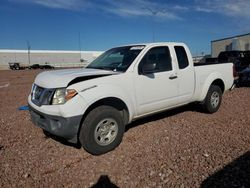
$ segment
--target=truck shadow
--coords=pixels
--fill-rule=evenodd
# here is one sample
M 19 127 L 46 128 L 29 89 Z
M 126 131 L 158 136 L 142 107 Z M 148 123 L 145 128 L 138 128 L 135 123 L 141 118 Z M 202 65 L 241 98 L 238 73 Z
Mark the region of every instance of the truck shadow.
M 76 148 L 77 149 L 81 149 L 81 146 L 79 142 L 77 143 L 71 143 L 69 142 L 65 139 L 61 137 L 54 135 L 51 134 L 45 131 L 43 131 L 44 137 L 46 139 L 50 138 L 64 145 Z
M 126 133 L 129 129 L 137 127 L 146 123 L 155 121 L 169 117 L 188 111 L 193 111 L 203 113 L 200 105 L 195 103 L 191 103 L 171 110 L 167 110 L 153 115 L 147 116 L 149 117 L 144 117 L 133 122 L 127 125 L 125 129 L 125 131 Z
M 202 112 L 200 105 L 193 103 L 191 104 L 190 104 L 180 107 L 170 110 L 162 112 L 139 119 L 126 126 L 125 131 L 126 132 L 130 129 L 136 127 L 137 127 L 146 123 L 159 120 L 162 119 L 173 116 L 177 114 L 182 113 L 186 111 L 191 111 Z M 43 131 L 45 138 L 45 139 L 50 138 L 64 145 L 76 148 L 77 149 L 81 149 L 81 145 L 79 141 L 76 144 L 68 142 L 67 140 L 61 137 L 59 137 L 55 135 L 53 135 L 45 131 Z
M 234 187 L 234 188 L 238 187 L 241 188 L 245 187 L 250 187 L 250 151 L 249 151 L 244 154 L 232 162 L 227 165 L 222 169 L 216 172 L 202 182 L 201 187 L 201 188 L 220 187 L 225 187 L 229 188 Z
M 107 175 L 101 175 L 96 184 L 95 184 L 90 188 L 118 188 L 118 186 L 117 186 L 113 183 L 111 181 Z
M 250 87 L 250 83 L 239 83 L 241 84 L 237 84 L 236 87 L 237 88 L 249 88 Z

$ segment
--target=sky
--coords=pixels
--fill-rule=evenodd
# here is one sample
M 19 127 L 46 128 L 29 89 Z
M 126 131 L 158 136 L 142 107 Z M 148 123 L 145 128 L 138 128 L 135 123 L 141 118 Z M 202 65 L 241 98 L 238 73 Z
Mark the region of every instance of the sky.
M 27 49 L 28 42 L 32 50 L 86 50 L 103 51 L 116 46 L 130 44 L 150 42 L 165 42 L 169 41 L 174 42 L 184 42 L 189 46 L 193 55 L 211 54 L 211 41 L 214 40 L 232 36 L 250 33 L 250 0 L 0 0 L 0 49 Z

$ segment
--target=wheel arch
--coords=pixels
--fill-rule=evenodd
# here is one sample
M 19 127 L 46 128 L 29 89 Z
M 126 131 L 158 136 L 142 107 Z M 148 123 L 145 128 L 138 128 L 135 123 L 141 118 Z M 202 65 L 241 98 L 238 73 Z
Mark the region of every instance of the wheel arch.
M 115 97 L 105 97 L 107 98 L 103 98 L 96 101 L 89 106 L 86 111 L 85 114 L 88 114 L 90 111 L 99 106 L 103 106 L 104 105 L 113 107 L 119 111 L 120 111 L 124 121 L 124 124 L 127 124 L 129 121 L 129 110 L 125 102 L 119 98 Z
M 201 91 L 201 94 L 198 96 L 200 96 L 198 101 L 202 101 L 204 100 L 211 85 L 216 85 L 221 88 L 222 94 L 223 94 L 225 90 L 225 84 L 222 77 L 219 73 L 214 73 L 210 75 L 209 75 L 205 82 L 204 81 L 205 85 L 204 83 L 203 87 Z
M 211 84 L 211 85 L 215 85 L 219 87 L 220 87 L 220 88 L 223 94 L 225 90 L 225 85 L 222 79 L 218 79 L 214 80 Z
M 122 117 L 124 122 L 124 125 L 128 124 L 129 120 L 129 117 L 130 113 L 128 108 L 125 102 L 119 98 L 115 97 L 106 97 L 101 99 L 100 99 L 92 103 L 92 104 L 88 106 L 84 114 L 83 115 L 80 125 L 78 129 L 77 140 L 79 137 L 79 135 L 83 122 L 88 114 L 94 109 L 100 106 L 111 106 L 115 108 L 119 111 L 120 111 Z M 79 143 L 79 139 L 77 142 Z
M 129 120 L 130 114 L 129 109 L 125 102 L 121 99 L 116 97 L 106 97 L 101 99 L 100 99 L 94 102 L 88 106 L 84 113 L 82 118 L 81 125 L 79 127 L 79 131 L 80 129 L 82 124 L 87 115 L 94 109 L 100 106 L 111 106 L 120 111 L 122 117 L 125 125 L 129 122 Z
M 221 89 L 222 93 L 223 94 L 225 90 L 225 85 L 222 79 L 218 78 L 216 80 L 215 78 L 212 82 L 212 80 L 208 83 L 210 84 L 205 85 L 207 86 L 203 88 L 202 97 L 202 101 L 204 100 L 208 92 L 211 85 L 215 85 L 219 87 Z

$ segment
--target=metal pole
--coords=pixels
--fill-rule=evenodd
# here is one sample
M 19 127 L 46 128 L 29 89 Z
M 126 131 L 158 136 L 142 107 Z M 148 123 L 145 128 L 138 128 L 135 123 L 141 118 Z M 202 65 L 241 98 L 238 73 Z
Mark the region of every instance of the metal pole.
M 82 58 L 81 49 L 81 35 L 79 31 L 78 40 L 79 44 L 80 58 L 80 63 Z
M 31 47 L 29 41 L 27 41 L 27 45 L 28 53 L 28 62 L 30 66 L 30 51 Z
M 15 64 L 16 62 L 16 49 L 15 51 Z

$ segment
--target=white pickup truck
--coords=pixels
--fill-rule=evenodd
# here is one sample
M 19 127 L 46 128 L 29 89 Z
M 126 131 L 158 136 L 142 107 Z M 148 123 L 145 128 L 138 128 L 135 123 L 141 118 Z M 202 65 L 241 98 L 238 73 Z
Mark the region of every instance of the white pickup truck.
M 41 128 L 47 133 L 61 137 L 73 143 L 80 143 L 89 153 L 97 155 L 105 153 L 113 149 L 119 145 L 122 140 L 125 126 L 134 120 L 148 115 L 194 102 L 198 102 L 203 106 L 205 111 L 209 113 L 213 113 L 217 111 L 221 103 L 223 93 L 228 90 L 233 86 L 233 63 L 213 64 L 200 64 L 194 65 L 192 59 L 191 54 L 187 46 L 182 43 L 171 43 L 155 43 L 131 45 L 113 48 L 105 52 L 84 69 L 71 69 L 43 72 L 37 75 L 28 99 L 32 122 Z

